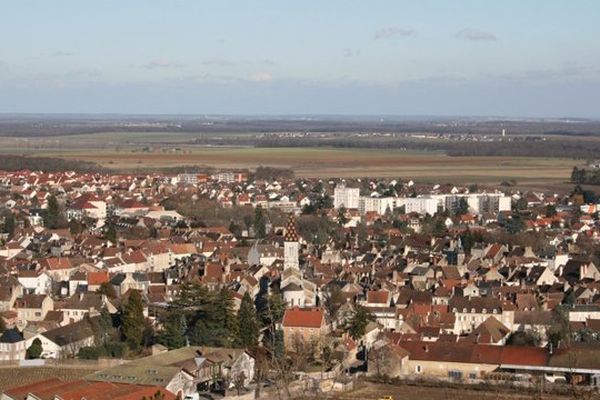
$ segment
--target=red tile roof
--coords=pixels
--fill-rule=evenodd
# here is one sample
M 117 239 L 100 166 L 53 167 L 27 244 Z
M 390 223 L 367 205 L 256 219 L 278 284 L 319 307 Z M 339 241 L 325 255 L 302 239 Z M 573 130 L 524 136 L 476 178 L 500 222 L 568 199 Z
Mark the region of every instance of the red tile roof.
M 312 309 L 307 309 L 294 308 L 286 310 L 283 319 L 283 327 L 288 327 L 320 328 L 325 324 L 324 311 L 318 308 Z

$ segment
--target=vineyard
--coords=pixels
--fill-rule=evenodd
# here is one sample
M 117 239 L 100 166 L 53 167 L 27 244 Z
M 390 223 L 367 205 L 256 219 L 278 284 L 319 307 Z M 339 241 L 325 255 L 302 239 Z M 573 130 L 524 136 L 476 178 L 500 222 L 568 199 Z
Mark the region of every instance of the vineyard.
M 50 378 L 58 378 L 67 381 L 71 381 L 79 379 L 90 373 L 90 369 L 80 368 L 43 367 L 30 367 L 26 368 L 0 368 L 0 392 L 8 388 L 20 386 L 32 383 L 38 381 Z

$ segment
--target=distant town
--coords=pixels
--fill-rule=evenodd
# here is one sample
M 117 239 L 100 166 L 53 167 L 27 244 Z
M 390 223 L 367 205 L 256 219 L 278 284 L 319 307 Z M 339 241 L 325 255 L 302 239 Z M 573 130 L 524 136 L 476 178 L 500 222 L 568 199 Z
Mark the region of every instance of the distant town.
M 97 173 L 18 170 L 0 172 L 0 367 L 22 371 L 3 391 L 1 399 L 79 399 L 100 391 L 113 399 L 288 398 L 335 398 L 365 382 L 413 381 L 477 386 L 486 385 L 496 391 L 517 387 L 526 392 L 554 395 L 593 394 L 600 385 L 600 241 L 599 200 L 594 193 L 575 184 L 569 194 L 523 191 L 506 184 L 498 187 L 422 183 L 408 179 L 312 179 L 283 176 L 265 178 L 249 172 L 226 170 L 209 173 Z M 576 182 L 587 174 L 575 168 L 572 179 Z M 46 371 L 45 375 L 26 377 L 28 371 Z

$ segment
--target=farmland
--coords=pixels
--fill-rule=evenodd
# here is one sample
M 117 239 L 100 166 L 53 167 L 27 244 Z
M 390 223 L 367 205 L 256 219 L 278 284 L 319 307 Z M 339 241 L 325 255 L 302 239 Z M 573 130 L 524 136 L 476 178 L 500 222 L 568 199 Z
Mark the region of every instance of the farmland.
M 525 392 L 500 390 L 483 390 L 469 389 L 454 387 L 435 387 L 408 385 L 392 385 L 368 383 L 364 383 L 356 390 L 336 396 L 335 400 L 376 400 L 384 396 L 392 396 L 397 400 L 411 399 L 428 400 L 453 399 L 470 400 L 484 400 L 488 399 L 501 400 L 523 400 L 535 398 L 534 394 Z M 551 395 L 545 394 L 542 398 L 550 400 L 564 400 L 575 397 L 567 396 Z
M 7 367 L 2 367 L 0 370 L 0 391 L 11 387 L 15 387 L 24 385 L 50 378 L 58 378 L 66 381 L 70 381 L 80 379 L 90 373 L 90 369 L 80 368 L 40 367 L 17 368 Z
M 290 139 L 294 147 L 281 144 L 276 147 L 261 146 L 256 142 L 259 132 L 243 131 L 240 125 L 236 130 L 199 132 L 176 130 L 150 131 L 112 130 L 86 133 L 78 126 L 69 130 L 62 125 L 55 130 L 70 133 L 61 135 L 34 135 L 35 131 L 17 136 L 9 130 L 0 132 L 0 153 L 58 158 L 93 162 L 102 167 L 119 171 L 149 170 L 163 168 L 195 166 L 229 169 L 254 169 L 260 165 L 292 169 L 297 177 L 317 178 L 334 177 L 379 177 L 411 179 L 423 182 L 477 183 L 494 185 L 513 180 L 528 187 L 563 188 L 569 179 L 573 166 L 583 165 L 584 161 L 566 157 L 543 157 L 503 155 L 450 155 L 443 150 L 399 148 L 397 143 L 391 147 L 368 148 L 374 143 L 361 137 L 355 140 L 366 140 L 363 147 L 327 146 L 327 140 L 338 137 L 315 136 L 316 146 L 304 146 Z M 595 136 L 583 136 L 572 138 L 566 136 L 561 139 L 567 144 L 590 142 L 590 147 L 599 142 Z M 420 141 L 429 146 L 433 143 L 445 143 L 457 147 L 461 142 L 444 140 Z M 516 144 L 518 148 L 540 146 L 540 143 L 523 143 Z M 397 139 L 409 144 L 417 139 Z M 548 143 L 559 139 L 550 135 Z M 464 146 L 476 144 L 467 142 Z
M 568 180 L 573 166 L 579 164 L 570 159 L 531 157 L 479 157 L 465 156 L 451 157 L 439 152 L 425 152 L 393 150 L 313 148 L 274 148 L 185 146 L 180 149 L 162 148 L 141 151 L 131 147 L 119 149 L 86 148 L 72 149 L 40 149 L 18 152 L 26 155 L 55 157 L 71 160 L 90 161 L 111 169 L 128 170 L 198 165 L 219 168 L 244 168 L 253 169 L 260 165 L 290 168 L 300 177 L 389 177 L 427 181 L 447 181 L 459 183 L 465 182 L 498 184 L 502 181 L 513 179 L 524 184 L 536 184 L 559 183 Z

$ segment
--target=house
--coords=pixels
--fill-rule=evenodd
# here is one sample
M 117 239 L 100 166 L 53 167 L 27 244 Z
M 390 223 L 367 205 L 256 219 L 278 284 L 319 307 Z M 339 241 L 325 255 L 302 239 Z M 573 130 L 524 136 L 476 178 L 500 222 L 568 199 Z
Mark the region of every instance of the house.
M 244 376 L 245 385 L 254 378 L 254 360 L 248 353 L 241 349 L 214 348 L 190 346 L 166 352 L 163 352 L 100 371 L 89 376 L 89 380 L 118 383 L 129 383 L 139 385 L 157 385 L 182 398 L 196 392 L 198 385 L 212 384 L 216 381 L 224 382 L 228 376 Z
M 300 341 L 307 343 L 313 343 L 317 344 L 321 342 L 322 338 L 328 333 L 328 324 L 326 323 L 325 314 L 323 310 L 319 308 L 301 308 L 296 307 L 285 310 L 282 323 L 284 338 L 284 346 L 291 349 Z
M 42 350 L 41 358 L 50 358 L 54 359 L 75 357 L 81 348 L 94 345 L 95 337 L 95 329 L 94 324 L 98 323 L 98 318 L 86 318 L 74 323 L 46 331 L 32 337 L 27 340 L 27 347 L 31 346 L 34 340 L 37 339 L 41 340 Z
M 17 313 L 18 325 L 23 327 L 30 321 L 43 321 L 49 311 L 53 310 L 54 306 L 54 302 L 51 296 L 39 294 L 26 294 L 15 301 L 15 306 Z
M 394 344 L 404 351 L 392 351 L 388 344 L 389 351 L 381 350 L 379 360 L 370 357 L 368 362 L 370 374 L 376 371 L 376 362 L 387 367 L 386 371 L 390 377 L 407 376 L 423 376 L 440 378 L 463 379 L 480 379 L 504 365 L 510 365 L 514 368 L 529 367 L 545 367 L 549 359 L 549 354 L 545 348 L 521 346 L 499 346 L 462 342 L 457 342 L 450 345 L 444 341 L 430 342 L 414 340 L 416 341 L 399 341 Z
M 26 343 L 23 336 L 19 330 L 15 328 L 5 330 L 0 337 L 0 361 L 12 361 L 25 359 L 26 349 Z
M 106 307 L 109 313 L 117 313 L 117 308 L 109 302 L 105 295 L 94 292 L 82 292 L 75 294 L 66 300 L 58 309 L 63 312 L 65 319 L 71 322 L 71 323 L 82 320 L 86 315 L 91 316 L 95 316 L 100 314 L 102 308 Z
M 496 298 L 488 297 L 475 297 L 471 298 L 454 296 L 449 302 L 449 309 L 455 316 L 455 323 L 453 333 L 458 335 L 471 333 L 477 327 L 491 316 L 495 318 L 505 326 L 511 329 L 514 322 L 514 312 L 516 308 L 513 304 L 505 304 Z
M 23 288 L 23 293 L 28 294 L 49 294 L 50 292 L 52 281 L 50 277 L 46 272 L 39 270 L 19 270 L 17 277 L 18 281 Z

